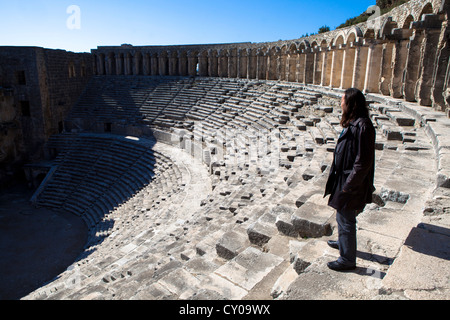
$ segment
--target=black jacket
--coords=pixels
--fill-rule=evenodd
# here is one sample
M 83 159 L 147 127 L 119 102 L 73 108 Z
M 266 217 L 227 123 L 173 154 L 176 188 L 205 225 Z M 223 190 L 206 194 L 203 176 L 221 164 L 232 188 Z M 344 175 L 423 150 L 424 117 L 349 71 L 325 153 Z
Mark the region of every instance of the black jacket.
M 333 162 L 325 190 L 325 196 L 330 195 L 328 205 L 339 211 L 348 211 L 353 210 L 362 211 L 367 203 L 372 203 L 372 195 L 375 190 L 374 185 L 375 151 L 375 130 L 370 118 L 358 118 L 350 123 L 349 127 L 345 129 L 339 138 L 335 149 Z

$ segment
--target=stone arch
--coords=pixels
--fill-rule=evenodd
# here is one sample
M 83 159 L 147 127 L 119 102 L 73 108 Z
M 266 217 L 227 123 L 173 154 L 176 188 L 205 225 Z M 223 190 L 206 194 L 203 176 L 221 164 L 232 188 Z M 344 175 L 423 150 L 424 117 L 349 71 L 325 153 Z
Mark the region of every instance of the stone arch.
M 311 44 L 311 48 L 313 49 L 317 49 L 319 46 L 318 40 L 316 38 Z
M 303 39 L 298 45 L 298 49 L 302 54 L 302 50 L 306 50 L 311 49 L 311 45 L 309 41 L 305 39 Z
M 332 45 L 338 48 L 340 46 L 345 44 L 345 33 L 342 31 L 340 31 L 335 37 L 332 41 Z
M 410 29 L 410 26 L 411 24 L 414 20 L 414 18 L 412 14 L 411 14 L 409 15 L 408 15 L 401 25 L 402 27 L 402 29 Z
M 398 28 L 398 25 L 396 21 L 393 21 L 392 17 L 388 17 L 383 23 L 380 30 L 380 37 L 383 37 L 381 38 L 388 36 L 388 37 L 392 34 L 392 30 Z
M 376 37 L 376 33 L 375 29 L 371 28 L 367 28 L 369 29 L 366 29 L 363 35 L 363 38 L 366 39 L 375 39 Z
M 432 14 L 433 12 L 433 6 L 431 2 L 428 2 L 423 6 L 419 16 L 418 20 L 422 20 L 423 16 L 423 15 L 428 14 Z
M 348 31 L 345 43 L 346 45 L 347 43 L 348 46 L 349 42 L 354 42 L 359 38 L 363 37 L 363 34 L 360 28 L 358 27 L 353 27 Z M 353 41 L 350 41 L 351 40 Z

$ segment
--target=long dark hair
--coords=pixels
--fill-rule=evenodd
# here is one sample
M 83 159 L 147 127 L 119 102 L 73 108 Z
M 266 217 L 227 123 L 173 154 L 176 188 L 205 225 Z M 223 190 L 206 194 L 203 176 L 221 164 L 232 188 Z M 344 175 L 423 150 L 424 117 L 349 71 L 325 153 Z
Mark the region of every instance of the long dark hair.
M 344 100 L 345 105 L 347 110 L 343 111 L 342 118 L 340 123 L 342 127 L 347 128 L 352 121 L 362 117 L 369 118 L 369 112 L 364 94 L 359 90 L 355 88 L 350 88 L 345 91 Z

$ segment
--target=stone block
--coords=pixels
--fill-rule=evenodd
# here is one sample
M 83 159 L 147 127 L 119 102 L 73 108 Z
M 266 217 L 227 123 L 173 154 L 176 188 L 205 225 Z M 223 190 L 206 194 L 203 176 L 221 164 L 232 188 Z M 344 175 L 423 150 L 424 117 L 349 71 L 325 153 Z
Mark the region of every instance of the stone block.
M 249 247 L 234 259 L 219 268 L 216 272 L 219 275 L 233 283 L 238 283 L 239 286 L 249 291 L 257 284 L 264 279 L 267 274 L 281 263 L 283 259 L 275 255 L 269 253 L 265 253 L 253 247 Z
M 391 112 L 393 111 L 389 111 L 385 114 L 389 117 L 394 121 L 400 126 L 414 126 L 415 124 L 415 118 L 403 112 L 399 111 Z
M 175 270 L 167 275 L 158 282 L 172 293 L 178 296 L 184 294 L 190 295 L 194 292 L 199 288 L 200 283 L 199 279 L 198 279 L 187 271 L 181 268 Z
M 334 210 L 328 206 L 316 204 L 311 202 L 307 202 L 296 210 L 293 214 L 291 218 L 292 224 L 294 228 L 298 233 L 300 237 L 316 237 L 329 236 L 332 232 L 331 227 L 329 221 L 330 217 L 334 214 Z
M 258 221 L 254 223 L 247 229 L 248 238 L 249 236 L 249 241 L 253 244 L 260 246 L 262 246 L 267 243 L 269 242 L 273 235 L 277 234 L 277 229 L 275 225 L 274 224 L 264 223 Z
M 275 224 L 278 230 L 279 231 L 284 234 L 291 237 L 295 237 L 298 236 L 298 231 L 297 233 L 291 221 L 291 217 L 294 210 L 293 208 L 285 206 L 279 206 L 275 208 L 274 207 L 273 212 L 276 213 L 276 219 Z
M 234 258 L 250 244 L 247 236 L 240 232 L 234 231 L 230 231 L 225 233 L 216 245 L 216 251 L 218 256 L 228 260 L 230 260 Z
M 403 136 L 400 129 L 396 127 L 391 125 L 383 124 L 381 129 L 387 140 L 394 140 L 403 141 Z
M 309 130 L 312 137 L 314 141 L 318 144 L 324 144 L 325 142 L 323 135 L 320 129 L 316 127 L 310 127 Z
M 216 292 L 226 300 L 239 300 L 248 294 L 248 291 L 239 286 L 218 274 L 213 273 L 208 276 L 202 280 L 201 285 L 201 289 Z
M 271 295 L 274 299 L 281 298 L 282 298 L 284 293 L 288 290 L 289 286 L 297 279 L 298 275 L 296 271 L 295 271 L 290 265 L 285 271 L 277 280 L 271 290 L 270 296 Z

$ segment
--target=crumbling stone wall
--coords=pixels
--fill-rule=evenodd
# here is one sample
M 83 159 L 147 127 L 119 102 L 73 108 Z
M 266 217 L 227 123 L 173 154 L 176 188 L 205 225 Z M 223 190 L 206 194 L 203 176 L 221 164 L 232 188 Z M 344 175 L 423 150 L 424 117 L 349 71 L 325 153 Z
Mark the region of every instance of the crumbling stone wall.
M 449 73 L 448 54 L 448 0 L 412 0 L 382 16 L 354 26 L 308 37 L 293 40 L 263 43 L 247 43 L 183 46 L 143 46 L 99 47 L 93 51 L 95 72 L 99 75 L 168 75 L 224 77 L 289 81 L 345 89 L 349 87 L 357 87 L 366 92 L 383 94 L 428 106 L 444 111 L 449 110 L 447 89 Z
M 74 104 L 92 75 L 92 59 L 90 54 L 80 54 L 72 53 L 61 50 L 52 50 L 35 47 L 0 47 L 0 104 L 1 108 L 0 125 L 0 185 L 16 174 L 16 169 L 26 162 L 40 161 L 43 157 L 43 145 L 50 136 L 62 130 L 63 121 Z

